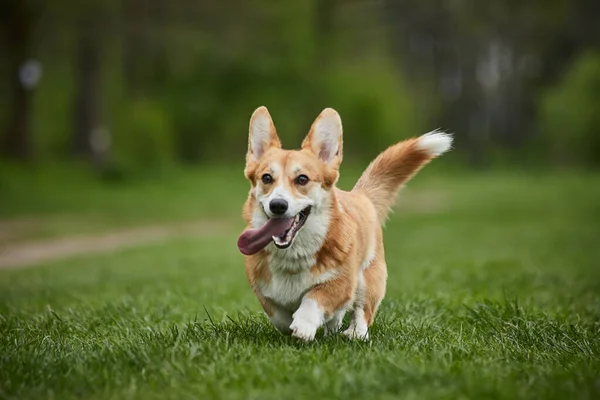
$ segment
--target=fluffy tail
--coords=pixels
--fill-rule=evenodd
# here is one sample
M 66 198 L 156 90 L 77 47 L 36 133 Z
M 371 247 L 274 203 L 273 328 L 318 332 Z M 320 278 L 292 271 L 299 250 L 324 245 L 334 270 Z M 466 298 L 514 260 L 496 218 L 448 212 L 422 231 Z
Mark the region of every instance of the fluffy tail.
M 396 196 L 400 188 L 425 165 L 434 158 L 446 152 L 451 148 L 452 138 L 450 134 L 439 131 L 434 131 L 415 138 L 409 139 L 391 146 L 379 155 L 366 169 L 352 190 L 364 192 L 374 205 L 380 222 L 383 224 L 396 200 Z

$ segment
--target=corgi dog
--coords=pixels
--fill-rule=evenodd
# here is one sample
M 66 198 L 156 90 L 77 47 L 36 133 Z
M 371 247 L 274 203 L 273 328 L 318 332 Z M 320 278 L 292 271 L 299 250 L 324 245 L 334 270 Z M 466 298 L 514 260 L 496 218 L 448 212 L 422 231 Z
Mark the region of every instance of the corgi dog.
M 381 229 L 395 201 L 397 191 L 430 160 L 450 150 L 453 136 L 443 132 L 435 131 L 393 145 L 376 157 L 364 172 L 351 191 L 344 191 L 336 187 L 343 154 L 342 123 L 339 114 L 331 108 L 324 109 L 314 122 L 299 150 L 283 150 L 267 107 L 258 107 L 250 118 L 248 148 L 244 173 L 251 185 L 248 197 L 243 207 L 243 217 L 247 225 L 238 240 L 238 248 L 245 257 L 246 276 L 264 311 L 275 328 L 281 332 L 306 341 L 314 340 L 317 330 L 322 326 L 326 334 L 339 333 L 345 313 L 350 312 L 350 326 L 342 333 L 349 338 L 367 340 L 369 328 L 386 291 L 387 272 Z

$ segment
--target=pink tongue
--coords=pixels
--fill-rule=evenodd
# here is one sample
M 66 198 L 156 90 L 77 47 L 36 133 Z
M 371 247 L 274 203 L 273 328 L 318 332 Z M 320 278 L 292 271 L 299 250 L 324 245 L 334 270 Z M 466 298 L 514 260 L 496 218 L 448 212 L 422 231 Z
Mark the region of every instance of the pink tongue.
M 270 243 L 272 236 L 279 236 L 292 226 L 293 218 L 270 218 L 262 227 L 255 229 L 247 229 L 241 234 L 238 240 L 238 247 L 241 252 L 246 255 L 256 254 Z

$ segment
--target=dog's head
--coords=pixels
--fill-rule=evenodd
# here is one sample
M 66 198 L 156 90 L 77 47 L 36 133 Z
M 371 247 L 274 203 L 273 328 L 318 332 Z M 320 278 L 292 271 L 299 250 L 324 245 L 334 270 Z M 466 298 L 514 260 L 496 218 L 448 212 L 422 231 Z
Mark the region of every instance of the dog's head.
M 315 121 L 303 142 L 300 150 L 283 150 L 269 111 L 264 107 L 260 107 L 253 114 L 250 121 L 248 149 L 246 160 L 245 175 L 251 183 L 250 195 L 246 207 L 251 228 L 243 233 L 238 242 L 239 249 L 245 254 L 253 254 L 268 246 L 274 246 L 274 251 L 286 250 L 289 256 L 295 257 L 313 255 L 325 236 L 329 221 L 329 212 L 331 205 L 331 190 L 339 176 L 339 169 L 342 159 L 342 122 L 337 112 L 329 108 L 322 111 Z

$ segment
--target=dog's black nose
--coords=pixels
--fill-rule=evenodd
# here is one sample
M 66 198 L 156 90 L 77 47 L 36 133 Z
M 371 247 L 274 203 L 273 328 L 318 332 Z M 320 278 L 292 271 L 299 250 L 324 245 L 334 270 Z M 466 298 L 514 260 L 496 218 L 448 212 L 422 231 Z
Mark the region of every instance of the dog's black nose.
M 288 208 L 288 204 L 286 200 L 280 199 L 275 199 L 270 202 L 269 207 L 271 212 L 276 215 L 280 215 L 284 214 L 287 210 Z

